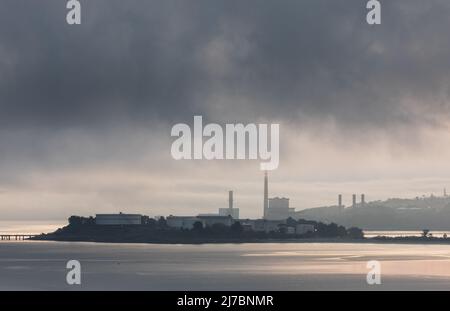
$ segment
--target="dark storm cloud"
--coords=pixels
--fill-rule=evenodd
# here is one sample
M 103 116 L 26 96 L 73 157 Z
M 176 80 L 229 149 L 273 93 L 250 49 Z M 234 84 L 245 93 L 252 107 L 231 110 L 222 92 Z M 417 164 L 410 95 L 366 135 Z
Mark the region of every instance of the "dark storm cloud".
M 259 217 L 262 185 L 257 163 L 250 161 L 174 161 L 170 155 L 170 126 L 177 122 L 192 122 L 193 114 L 202 114 L 206 122 L 281 122 L 281 167 L 272 176 L 285 183 L 273 182 L 273 192 L 290 197 L 295 206 L 308 207 L 323 203 L 324 196 L 333 203 L 337 193 L 368 193 L 383 188 L 380 198 L 395 195 L 408 184 L 402 180 L 393 188 L 386 182 L 393 178 L 425 177 L 425 189 L 431 189 L 428 176 L 448 176 L 448 132 L 428 128 L 448 122 L 450 52 L 450 3 L 446 0 L 382 0 L 382 26 L 370 26 L 365 23 L 366 0 L 82 0 L 82 25 L 66 25 L 66 0 L 3 0 L 0 11 L 0 210 L 8 217 L 67 217 L 72 214 L 129 211 L 163 215 L 209 212 L 225 203 L 227 191 L 231 185 L 236 189 L 244 215 Z M 378 181 L 373 187 L 354 183 L 357 179 Z
M 342 126 L 366 124 L 377 127 L 400 122 L 414 124 L 432 122 L 448 111 L 448 89 L 450 62 L 449 24 L 450 4 L 445 0 L 421 1 L 386 1 L 382 3 L 382 26 L 368 26 L 365 22 L 365 1 L 286 0 L 265 2 L 257 1 L 117 1 L 82 1 L 82 26 L 68 26 L 65 22 L 65 1 L 3 1 L 0 19 L 0 118 L 1 128 L 39 126 L 55 128 L 77 126 L 100 127 L 106 124 L 190 120 L 193 114 L 214 114 L 214 96 L 220 97 L 234 112 L 236 118 L 258 117 L 297 120 L 304 118 L 332 118 Z

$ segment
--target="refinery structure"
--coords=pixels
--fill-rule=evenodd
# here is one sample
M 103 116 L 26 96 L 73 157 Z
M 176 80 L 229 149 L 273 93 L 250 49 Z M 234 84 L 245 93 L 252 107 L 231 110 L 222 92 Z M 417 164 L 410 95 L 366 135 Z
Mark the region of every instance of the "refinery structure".
M 332 205 L 304 209 L 297 211 L 290 205 L 291 201 L 288 197 L 276 196 L 270 196 L 269 187 L 269 174 L 265 171 L 261 185 L 260 217 L 256 219 L 241 218 L 239 202 L 235 201 L 235 192 L 231 190 L 227 191 L 228 203 L 218 208 L 215 213 L 209 213 L 185 215 L 170 215 L 163 218 L 169 228 L 189 230 L 200 224 L 204 227 L 223 226 L 231 226 L 238 222 L 244 230 L 271 232 L 282 232 L 298 234 L 304 234 L 315 230 L 313 222 L 334 223 L 349 227 L 360 226 L 374 230 L 394 230 L 391 228 L 416 229 L 423 225 L 423 217 L 429 217 L 428 227 L 435 229 L 446 228 L 448 218 L 450 214 L 450 199 L 445 188 L 442 196 L 425 196 L 408 199 L 391 198 L 384 201 L 377 200 L 369 202 L 365 194 L 361 193 L 338 194 L 336 198 L 336 203 Z M 159 219 L 158 217 L 152 218 L 139 214 L 96 214 L 95 223 L 100 226 L 127 225 L 142 225 Z M 372 216 L 377 213 L 377 217 Z
M 289 198 L 283 197 L 275 197 L 269 198 L 269 191 L 268 174 L 266 170 L 264 173 L 264 182 L 262 218 L 258 219 L 243 219 L 239 217 L 239 208 L 235 207 L 234 196 L 233 190 L 228 191 L 228 206 L 218 209 L 217 213 L 205 213 L 194 216 L 180 216 L 170 215 L 165 218 L 168 226 L 178 229 L 193 229 L 196 223 L 200 223 L 204 226 L 222 225 L 229 226 L 238 221 L 244 229 L 259 231 L 270 232 L 284 230 L 284 232 L 295 234 L 304 234 L 315 230 L 314 226 L 310 224 L 299 224 L 293 227 L 287 225 L 288 218 L 295 218 L 295 209 L 289 207 Z M 94 222 L 98 225 L 135 225 L 144 224 L 149 217 L 137 214 L 128 214 L 121 213 L 117 214 L 97 214 Z
M 264 191 L 263 214 L 263 219 L 270 220 L 281 220 L 286 219 L 290 217 L 295 217 L 295 209 L 289 207 L 289 198 L 279 197 L 269 198 L 268 193 L 268 174 L 265 170 L 264 177 Z
M 228 206 L 218 209 L 217 213 L 204 213 L 194 216 L 180 216 L 170 215 L 166 217 L 167 224 L 171 227 L 186 229 L 192 229 L 196 222 L 200 222 L 205 226 L 210 226 L 217 223 L 229 226 L 235 222 L 239 222 L 245 226 L 251 226 L 254 230 L 260 227 L 260 230 L 269 231 L 280 225 L 285 223 L 288 218 L 299 219 L 298 213 L 295 209 L 290 207 L 290 199 L 285 197 L 269 197 L 269 180 L 267 170 L 264 174 L 263 200 L 262 209 L 262 218 L 258 219 L 244 219 L 240 218 L 240 212 L 239 208 L 235 207 L 233 190 L 228 190 Z M 147 217 L 139 214 L 126 214 L 121 213 L 117 214 L 96 214 L 96 224 L 101 225 L 137 225 L 143 223 Z M 365 195 L 361 193 L 359 204 L 357 201 L 357 194 L 352 194 L 352 208 L 360 207 L 365 205 Z M 339 194 L 337 205 L 340 211 L 344 211 L 343 198 L 342 194 Z

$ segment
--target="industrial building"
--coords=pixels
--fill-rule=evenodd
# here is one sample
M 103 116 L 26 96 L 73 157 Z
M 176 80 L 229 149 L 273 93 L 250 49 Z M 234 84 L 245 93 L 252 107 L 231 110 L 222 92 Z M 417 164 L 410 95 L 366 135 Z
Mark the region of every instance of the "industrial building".
M 231 211 L 227 208 L 219 208 L 219 212 L 218 216 L 230 216 L 234 219 L 239 219 L 239 209 L 237 208 L 233 208 Z
M 233 193 L 233 191 L 229 191 L 228 202 L 228 208 L 219 208 L 218 213 L 213 213 L 199 214 L 199 216 L 230 216 L 234 219 L 239 219 L 239 208 L 234 208 Z
M 228 208 L 219 208 L 219 216 L 230 216 L 234 219 L 239 219 L 239 210 L 238 208 L 234 208 L 233 191 L 230 190 L 229 192 L 228 203 Z
M 96 225 L 141 225 L 143 222 L 143 215 L 137 214 L 126 214 L 120 213 L 118 214 L 96 214 L 95 221 Z
M 289 208 L 289 198 L 280 197 L 270 198 L 268 196 L 268 177 L 267 172 L 265 172 L 264 181 L 264 198 L 263 211 L 264 219 L 269 220 L 284 220 L 290 217 L 295 217 L 295 208 Z
M 166 218 L 166 222 L 169 227 L 180 229 L 191 229 L 195 226 L 193 225 L 197 222 L 201 222 L 204 225 L 203 221 L 200 219 L 194 216 L 173 216 L 171 215 Z
M 268 217 L 269 200 L 268 197 L 268 176 L 267 171 L 265 171 L 264 178 L 264 189 L 263 208 L 263 219 L 267 219 Z
M 268 205 L 269 207 L 267 213 L 266 219 L 271 220 L 280 220 L 287 219 L 287 218 L 295 216 L 295 209 L 289 207 L 289 200 L 288 198 L 284 198 L 274 197 L 276 198 L 271 198 L 268 200 L 269 204 Z

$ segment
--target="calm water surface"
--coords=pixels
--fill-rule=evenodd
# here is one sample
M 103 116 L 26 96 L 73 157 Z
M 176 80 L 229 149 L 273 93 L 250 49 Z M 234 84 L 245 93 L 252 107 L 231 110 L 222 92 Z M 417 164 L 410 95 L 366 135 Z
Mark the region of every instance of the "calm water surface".
M 190 245 L 120 244 L 16 241 L 0 241 L 0 290 L 345 290 L 349 289 L 358 290 L 443 289 L 450 290 L 450 245 L 432 245 L 311 243 Z M 0 232 L 9 234 L 50 232 L 64 225 L 64 221 L 46 222 L 9 222 L 1 221 Z M 80 260 L 82 267 L 82 286 L 70 286 L 66 284 L 66 262 L 73 259 Z M 382 284 L 369 286 L 366 282 L 366 263 L 371 260 L 377 260 L 381 262 Z M 404 235 L 420 235 L 421 231 L 409 231 L 371 232 L 367 231 L 366 236 L 383 235 L 395 236 Z M 445 232 L 433 232 L 437 237 Z
M 0 242 L 0 290 L 7 290 L 272 290 L 349 290 L 445 289 L 450 290 L 450 246 L 442 245 L 351 244 L 321 243 L 182 245 L 117 244 L 47 242 Z M 82 286 L 70 286 L 66 284 L 66 262 L 72 259 L 80 260 L 82 267 Z M 368 260 L 380 260 L 382 272 L 382 285 L 366 285 L 366 265 Z

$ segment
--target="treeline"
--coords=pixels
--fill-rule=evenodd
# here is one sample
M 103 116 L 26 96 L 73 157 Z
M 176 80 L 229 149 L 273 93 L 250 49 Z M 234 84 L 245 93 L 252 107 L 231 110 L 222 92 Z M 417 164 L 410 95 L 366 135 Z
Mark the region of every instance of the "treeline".
M 218 242 L 222 241 L 239 242 L 248 242 L 272 239 L 330 238 L 362 239 L 364 235 L 361 229 L 353 227 L 348 229 L 334 223 L 327 224 L 314 221 L 287 219 L 286 224 L 281 226 L 276 230 L 270 232 L 250 230 L 239 222 L 235 222 L 230 226 L 218 223 L 208 226 L 204 226 L 202 222 L 195 222 L 192 229 L 177 229 L 168 226 L 164 217 L 157 219 L 147 218 L 143 225 L 96 225 L 93 217 L 70 216 L 68 225 L 52 233 L 38 237 L 38 239 L 82 241 L 125 242 L 183 243 L 199 242 Z M 303 234 L 288 233 L 287 227 L 294 227 L 300 224 L 309 224 L 314 225 L 316 231 Z

